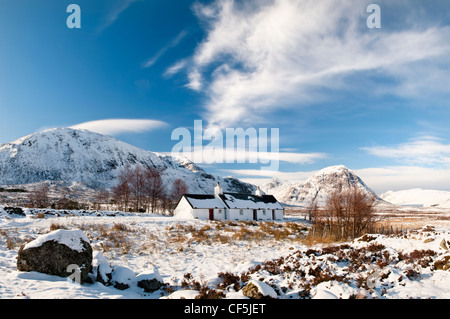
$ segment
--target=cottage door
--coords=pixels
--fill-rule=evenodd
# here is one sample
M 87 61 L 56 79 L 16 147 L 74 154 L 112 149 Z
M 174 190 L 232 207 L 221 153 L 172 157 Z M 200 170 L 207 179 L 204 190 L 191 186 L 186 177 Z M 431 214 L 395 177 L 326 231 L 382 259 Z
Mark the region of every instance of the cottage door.
M 253 220 L 257 220 L 257 211 L 255 208 L 253 211 Z
M 214 209 L 209 209 L 209 220 L 214 220 Z
M 275 220 L 275 211 L 276 210 L 272 209 L 272 220 Z

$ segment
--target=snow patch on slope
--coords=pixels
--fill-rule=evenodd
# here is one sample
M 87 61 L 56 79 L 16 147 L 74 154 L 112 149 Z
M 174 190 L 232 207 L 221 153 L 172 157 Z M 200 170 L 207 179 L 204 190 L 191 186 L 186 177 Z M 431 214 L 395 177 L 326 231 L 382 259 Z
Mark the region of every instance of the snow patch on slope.
M 420 188 L 405 190 L 397 191 L 389 191 L 384 193 L 379 196 L 386 201 L 396 205 L 411 206 L 436 207 L 445 208 L 450 208 L 450 192 L 446 191 L 432 190 L 426 190 Z

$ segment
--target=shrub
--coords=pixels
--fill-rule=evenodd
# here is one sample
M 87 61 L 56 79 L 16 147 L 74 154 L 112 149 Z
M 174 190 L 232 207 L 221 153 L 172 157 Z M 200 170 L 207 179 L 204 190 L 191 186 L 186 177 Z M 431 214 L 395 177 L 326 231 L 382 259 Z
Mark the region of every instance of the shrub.
M 65 229 L 67 228 L 58 223 L 52 222 L 50 225 L 49 230 L 52 231 L 60 229 Z
M 225 298 L 225 294 L 224 293 L 220 291 L 216 291 L 215 289 L 207 287 L 208 286 L 201 286 L 199 290 L 199 294 L 194 298 L 197 299 L 221 299 Z
M 233 274 L 229 272 L 222 272 L 218 274 L 218 276 L 222 281 L 221 283 L 217 284 L 217 288 L 222 289 L 224 289 L 232 285 L 236 292 L 240 289 L 240 276 Z

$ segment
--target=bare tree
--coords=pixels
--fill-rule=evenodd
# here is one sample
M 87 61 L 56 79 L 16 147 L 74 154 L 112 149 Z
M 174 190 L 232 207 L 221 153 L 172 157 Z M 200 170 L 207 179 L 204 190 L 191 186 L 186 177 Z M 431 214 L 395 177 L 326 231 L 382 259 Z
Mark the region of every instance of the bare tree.
M 112 190 L 113 202 L 117 205 L 119 209 L 141 211 L 161 212 L 167 207 L 167 198 L 165 188 L 161 176 L 161 170 L 150 167 L 143 168 L 142 166 L 136 166 L 135 168 L 125 167 L 120 173 L 118 177 L 118 183 Z
M 147 208 L 146 210 L 154 213 L 162 211 L 162 203 L 161 203 L 166 195 L 166 193 L 161 176 L 161 170 L 154 168 L 149 167 L 145 169 L 145 188 L 147 204 L 146 206 Z
M 132 171 L 131 169 L 131 174 L 128 182 L 129 186 L 130 194 L 130 198 L 133 206 L 133 210 L 137 212 L 138 211 L 142 210 L 145 205 L 146 199 L 145 201 L 146 191 L 146 170 L 143 169 L 142 166 L 138 165 Z
M 107 190 L 103 189 L 99 189 L 96 193 L 94 197 L 94 209 L 96 210 L 100 210 L 102 206 L 102 204 L 107 204 L 109 200 L 110 196 L 110 194 Z
M 112 189 L 112 194 L 113 202 L 117 205 L 117 209 L 126 211 L 128 210 L 129 196 L 129 189 L 128 184 L 126 181 L 122 181 L 124 182 L 121 182 Z
M 49 188 L 47 184 L 41 184 L 34 190 L 30 192 L 29 192 L 28 196 L 29 204 L 30 207 L 39 208 L 47 208 L 50 204 L 49 195 Z
M 132 172 L 131 167 L 127 166 L 122 169 L 118 176 L 118 184 L 112 189 L 112 193 L 113 201 L 118 206 L 116 207 L 120 210 L 128 211 L 129 207 L 130 197 L 130 184 L 132 177 Z
M 313 199 L 312 199 L 310 203 L 306 209 L 306 217 L 310 222 L 314 223 L 314 219 L 318 216 L 319 208 L 316 197 Z
M 321 230 L 324 237 L 328 235 L 334 236 L 337 240 L 341 239 L 354 238 L 360 236 L 370 228 L 374 222 L 374 211 L 375 198 L 363 192 L 359 189 L 352 187 L 351 188 L 333 192 L 328 198 L 324 210 L 316 214 L 314 221 L 315 230 Z
M 186 183 L 182 180 L 178 179 L 173 182 L 171 192 L 169 196 L 168 197 L 168 210 L 171 215 L 172 215 L 175 208 L 175 206 L 183 195 L 188 193 L 188 187 Z

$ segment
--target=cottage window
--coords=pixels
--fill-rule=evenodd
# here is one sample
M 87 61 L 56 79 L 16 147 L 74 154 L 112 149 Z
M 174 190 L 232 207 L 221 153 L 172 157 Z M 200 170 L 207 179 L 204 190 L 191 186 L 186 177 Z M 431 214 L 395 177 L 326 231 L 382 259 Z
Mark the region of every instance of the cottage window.
M 262 211 L 264 216 L 265 214 L 266 216 L 266 210 L 264 209 Z
M 222 209 L 219 209 L 218 213 L 221 214 L 222 213 Z
M 243 215 L 243 209 L 240 209 L 239 211 L 240 215 Z

